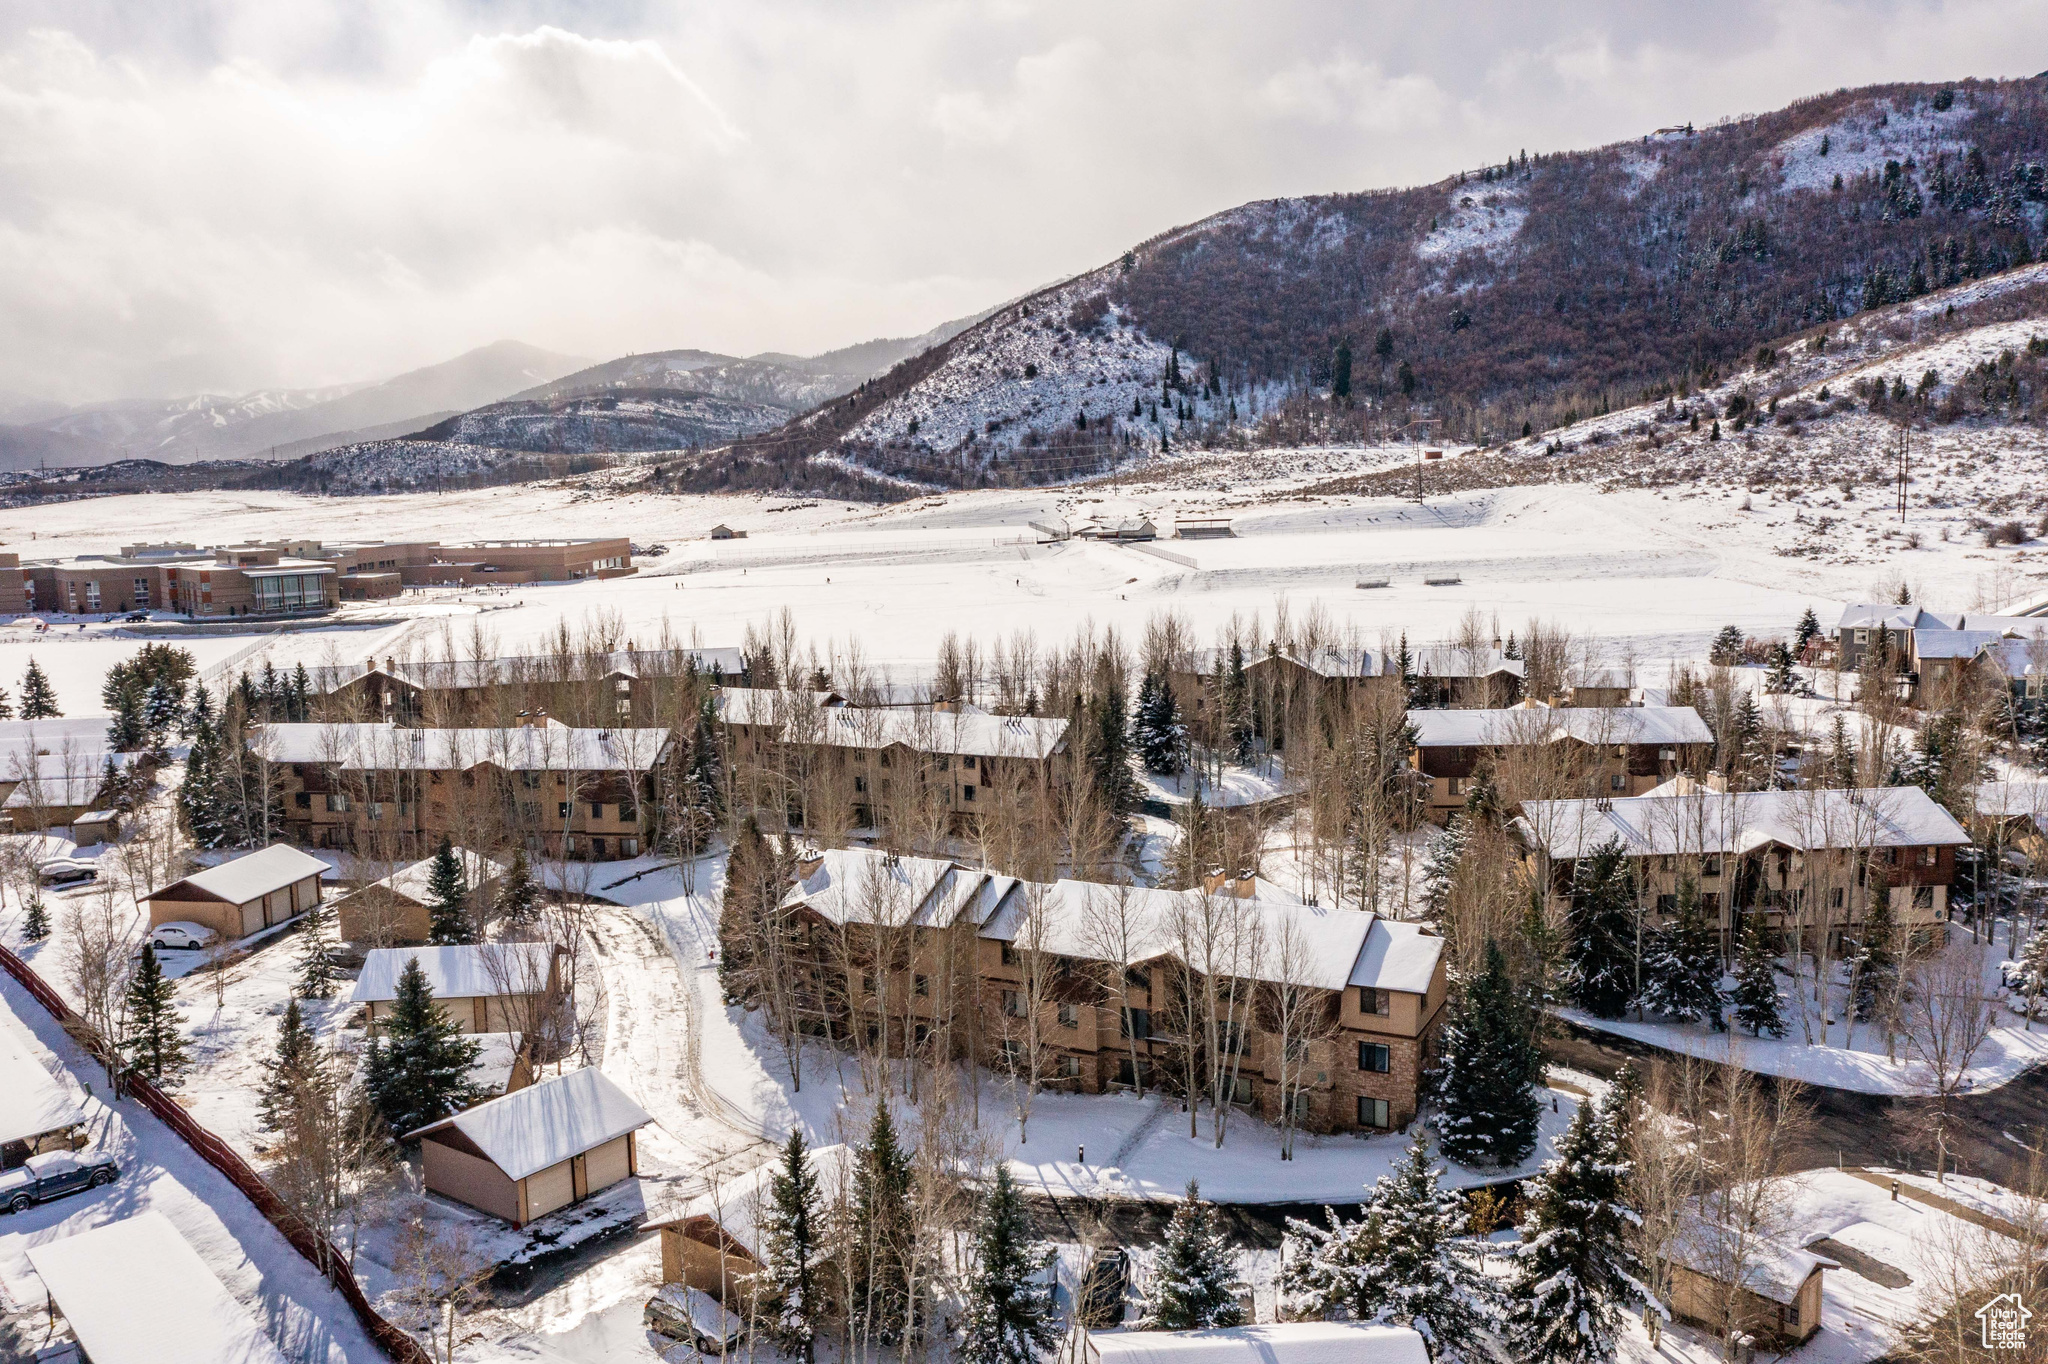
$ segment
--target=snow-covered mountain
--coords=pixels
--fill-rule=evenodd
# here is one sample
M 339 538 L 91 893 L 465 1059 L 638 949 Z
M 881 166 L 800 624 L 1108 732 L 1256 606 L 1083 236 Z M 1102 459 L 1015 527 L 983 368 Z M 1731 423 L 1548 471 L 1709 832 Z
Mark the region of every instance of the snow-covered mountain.
M 1712 381 L 1735 371 L 1762 343 L 1947 286 L 2007 271 L 2042 255 L 2048 186 L 2048 80 L 1847 90 L 1706 129 L 1665 129 L 1591 151 L 1517 156 L 1422 187 L 1253 202 L 1142 242 L 1113 262 L 1000 309 L 977 325 L 788 425 L 679 471 L 687 485 L 723 486 L 734 467 L 808 487 L 807 461 L 947 487 L 1058 479 L 1166 448 L 1312 442 L 1384 432 L 1424 418 L 1438 440 L 1501 441 Z M 1349 368 L 1349 395 L 1333 394 L 1340 366 Z
M 413 439 L 536 453 L 592 453 L 677 450 L 727 443 L 739 436 L 773 427 L 793 416 L 793 405 L 753 402 L 685 389 L 624 388 L 550 399 L 517 400 L 488 405 L 454 417 L 414 434 Z

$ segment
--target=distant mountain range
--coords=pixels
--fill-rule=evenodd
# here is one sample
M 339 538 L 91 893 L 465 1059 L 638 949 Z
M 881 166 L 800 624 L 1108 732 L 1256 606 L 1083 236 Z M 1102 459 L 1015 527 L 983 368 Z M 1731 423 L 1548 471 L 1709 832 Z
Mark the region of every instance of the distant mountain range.
M 1115 261 L 996 310 L 983 321 L 783 427 L 659 471 L 658 486 L 848 491 L 848 470 L 878 476 L 872 489 L 1055 481 L 1182 445 L 1283 444 L 1386 433 L 1419 419 L 1441 440 L 1506 440 L 1700 385 L 1754 360 L 1758 345 L 2040 258 L 2048 189 L 2048 78 L 1845 90 L 1712 128 L 1670 127 L 1591 151 L 1524 154 L 1422 187 L 1253 202 L 1136 244 Z M 1333 392 L 1348 365 L 1349 395 Z

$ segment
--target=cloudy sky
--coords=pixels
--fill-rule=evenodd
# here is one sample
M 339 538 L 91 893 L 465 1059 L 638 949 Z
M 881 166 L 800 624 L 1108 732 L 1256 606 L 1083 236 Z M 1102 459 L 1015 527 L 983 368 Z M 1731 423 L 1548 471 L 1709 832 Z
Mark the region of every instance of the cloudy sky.
M 1596 145 L 1662 124 L 1766 110 L 1810 92 L 1887 80 L 2027 75 L 2048 66 L 2048 6 L 2034 0 L 1937 3 L 1633 0 L 1581 4 L 1086 0 L 1075 3 L 713 0 L 671 4 L 376 0 L 0 0 L 0 389 L 64 400 L 313 385 L 387 376 L 507 336 L 589 358 L 670 347 L 811 352 L 880 335 L 909 335 L 1112 257 L 1130 242 L 1248 199 L 1426 181 L 1515 151 Z

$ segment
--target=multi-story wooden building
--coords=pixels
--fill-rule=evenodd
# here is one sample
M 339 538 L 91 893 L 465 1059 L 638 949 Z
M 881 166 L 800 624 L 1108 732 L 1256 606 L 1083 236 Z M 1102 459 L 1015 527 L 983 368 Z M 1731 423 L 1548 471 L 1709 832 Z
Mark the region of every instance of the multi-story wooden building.
M 1560 913 L 1569 905 L 1577 863 L 1614 844 L 1628 862 L 1640 902 L 1661 916 L 1675 911 L 1681 881 L 1693 883 L 1710 923 L 1718 923 L 1726 951 L 1753 915 L 1773 934 L 1834 947 L 1857 936 L 1874 896 L 1885 895 L 1898 928 L 1923 937 L 1944 932 L 1957 849 L 1971 842 L 1962 826 L 1919 787 L 1724 792 L 1679 780 L 1671 793 L 1624 799 L 1527 801 L 1514 824 L 1531 875 Z
M 472 848 L 523 846 L 540 855 L 597 861 L 638 856 L 657 830 L 657 773 L 670 751 L 672 731 L 657 728 L 581 729 L 543 722 L 498 728 L 428 729 L 377 723 L 266 724 L 252 731 L 251 746 L 277 784 L 284 830 L 294 842 L 320 847 L 357 849 L 385 859 L 425 855 L 445 836 Z
M 1425 810 L 1439 823 L 1464 805 L 1470 782 L 1516 763 L 1546 769 L 1542 776 L 1579 787 L 1589 798 L 1638 796 L 1683 772 L 1697 770 L 1710 754 L 1714 736 L 1691 707 L 1555 708 L 1529 703 L 1503 710 L 1413 710 L 1407 718 L 1417 737 L 1409 763 L 1426 781 Z
M 1274 1117 L 1291 1101 L 1302 1125 L 1317 1131 L 1384 1130 L 1409 1124 L 1447 993 L 1441 940 L 1418 927 L 1366 913 L 1299 904 L 1248 878 L 1182 893 L 1075 881 L 1028 882 L 940 859 L 901 857 L 865 850 L 835 850 L 806 857 L 782 906 L 792 914 L 792 1000 L 811 1030 L 844 1036 L 856 1030 L 887 1051 L 920 1048 L 1035 1076 L 1045 1087 L 1092 1093 L 1136 1085 L 1210 1088 L 1219 1064 L 1230 1101 Z
M 438 661 L 404 660 L 388 656 L 309 670 L 309 684 L 322 714 L 337 719 L 386 719 L 404 725 L 505 723 L 521 712 L 541 712 L 569 724 L 646 726 L 679 718 L 662 705 L 665 690 L 672 692 L 687 678 L 707 688 L 743 677 L 746 664 L 738 648 L 685 648 L 546 654 Z

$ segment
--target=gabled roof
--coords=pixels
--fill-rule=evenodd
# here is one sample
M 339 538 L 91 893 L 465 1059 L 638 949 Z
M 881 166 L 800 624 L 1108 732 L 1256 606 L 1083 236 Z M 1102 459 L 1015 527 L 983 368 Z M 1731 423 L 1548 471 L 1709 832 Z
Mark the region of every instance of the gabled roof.
M 145 1212 L 26 1248 L 26 1257 L 94 1364 L 285 1364 L 285 1358 L 252 1315 L 228 1291 L 172 1223 L 160 1211 Z
M 0 1029 L 0 1092 L 8 1097 L 0 1107 L 0 1142 L 29 1139 L 87 1121 L 81 1102 L 39 1061 L 32 1051 L 18 1043 L 9 1029 Z
M 1488 677 L 1499 675 L 1526 676 L 1526 663 L 1520 659 L 1511 659 L 1498 649 L 1488 648 L 1475 655 L 1460 646 L 1438 643 L 1415 650 L 1411 668 L 1413 675 L 1455 680 Z
M 399 980 L 410 960 L 417 959 L 436 1000 L 535 992 L 544 987 L 555 949 L 539 941 L 483 944 L 372 949 L 368 952 L 350 999 L 356 1003 L 387 1002 L 396 998 Z
M 759 1259 L 762 1249 L 758 1243 L 758 1215 L 772 1197 L 772 1180 L 783 1170 L 780 1158 L 773 1158 L 736 1178 L 722 1182 L 715 1194 L 708 1193 L 685 1204 L 677 1216 L 650 1226 L 680 1228 L 702 1217 L 713 1223 L 745 1253 Z M 810 1147 L 807 1166 L 817 1179 L 823 1206 L 833 1205 L 852 1160 L 852 1150 L 844 1144 Z
M 351 894 L 377 889 L 386 890 L 416 904 L 427 905 L 432 902 L 430 879 L 434 858 L 429 856 L 397 870 L 388 876 L 364 886 Z M 452 849 L 462 863 L 465 876 L 471 885 L 505 876 L 508 869 L 507 865 L 458 846 Z
M 510 1178 L 518 1181 L 602 1145 L 652 1122 L 653 1118 L 595 1067 L 589 1067 L 549 1078 L 406 1134 L 409 1140 L 452 1129 L 468 1139 Z
M 1404 991 L 1426 995 L 1445 946 L 1445 939 L 1423 932 L 1418 924 L 1375 918 L 1347 983 L 1353 986 Z
M 843 704 L 844 698 L 832 691 L 802 691 L 768 688 L 720 687 L 713 701 L 717 717 L 723 723 L 748 726 L 781 725 L 794 713 Z
M 1808 1251 L 1767 1238 L 1743 1237 L 1695 1217 L 1684 1222 L 1670 1241 L 1667 1253 L 1672 1261 L 1709 1278 L 1728 1284 L 1739 1275 L 1741 1283 L 1734 1285 L 1775 1303 L 1790 1305 L 1796 1302 L 1800 1288 L 1815 1271 L 1840 1266 Z
M 1712 744 L 1713 735 L 1694 708 L 1657 706 L 1552 708 L 1539 706 L 1488 710 L 1409 710 L 1408 721 L 1417 730 L 1417 747 L 1499 747 L 1542 744 L 1568 739 L 1591 744 Z
M 1961 627 L 1961 617 L 1955 613 L 1937 614 L 1911 604 L 1875 603 L 1851 603 L 1845 607 L 1836 627 L 1838 631 L 1855 628 L 1884 628 L 1895 633 L 1920 629 L 1952 629 Z
M 321 876 L 329 870 L 329 864 L 281 842 L 239 857 L 171 883 L 143 898 L 154 898 L 176 889 L 196 890 L 209 897 L 230 904 L 245 904 L 311 876 Z
M 643 772 L 658 763 L 672 736 L 665 728 L 578 728 L 557 724 L 492 728 L 408 728 L 386 723 L 297 723 L 261 725 L 250 742 L 273 762 L 334 764 L 345 770 L 382 772 L 406 770 L 469 770 L 486 764 L 513 771 Z
M 1325 678 L 1372 678 L 1392 675 L 1394 664 L 1384 653 L 1370 648 L 1323 645 L 1310 649 L 1281 651 L 1277 656 Z M 1228 651 L 1214 648 L 1189 651 L 1186 660 L 1189 671 L 1206 675 L 1214 673 L 1220 663 L 1227 666 Z M 1243 660 L 1247 670 L 1276 656 L 1264 652 L 1246 653 Z
M 1741 854 L 1771 844 L 1795 849 L 1957 846 L 1971 842 L 1961 825 L 1918 786 L 1845 790 L 1802 789 L 1728 793 L 1701 789 L 1687 795 L 1525 802 L 1514 826 L 1527 843 L 1563 860 L 1583 857 L 1616 840 L 1627 856 Z
M 821 712 L 817 741 L 829 746 L 873 749 L 899 745 L 921 753 L 968 756 L 1046 758 L 1064 747 L 1068 720 L 1032 717 L 1000 716 L 977 711 L 960 713 L 923 708 L 833 707 Z
M 1972 629 L 1923 629 L 1914 633 L 1913 652 L 1919 659 L 1970 659 L 2002 640 L 2004 636 L 1998 630 Z
M 314 694 L 326 695 L 375 671 L 412 687 L 433 690 L 455 690 L 521 683 L 543 683 L 598 679 L 611 676 L 641 677 L 680 676 L 691 664 L 701 673 L 717 676 L 740 676 L 746 667 L 742 650 L 729 647 L 692 647 L 673 650 L 621 650 L 599 654 L 503 656 L 476 660 L 393 660 L 389 667 L 367 661 L 308 669 L 309 682 Z

